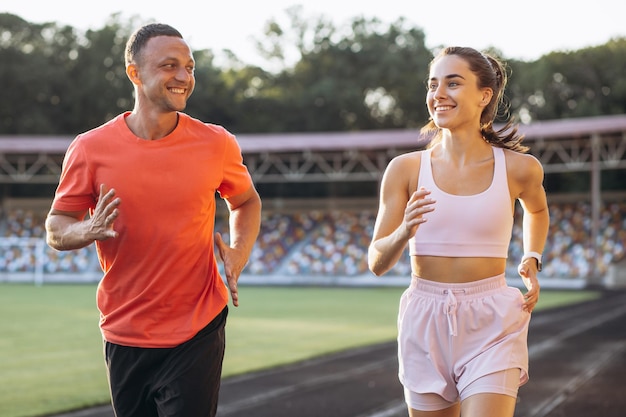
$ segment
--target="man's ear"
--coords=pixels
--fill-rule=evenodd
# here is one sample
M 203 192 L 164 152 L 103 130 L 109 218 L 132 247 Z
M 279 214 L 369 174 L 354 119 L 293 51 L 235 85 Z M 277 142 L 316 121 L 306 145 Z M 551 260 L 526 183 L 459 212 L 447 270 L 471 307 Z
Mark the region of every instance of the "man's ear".
M 131 63 L 126 66 L 126 73 L 129 79 L 134 85 L 138 85 L 140 84 L 140 80 L 137 67 L 136 65 Z

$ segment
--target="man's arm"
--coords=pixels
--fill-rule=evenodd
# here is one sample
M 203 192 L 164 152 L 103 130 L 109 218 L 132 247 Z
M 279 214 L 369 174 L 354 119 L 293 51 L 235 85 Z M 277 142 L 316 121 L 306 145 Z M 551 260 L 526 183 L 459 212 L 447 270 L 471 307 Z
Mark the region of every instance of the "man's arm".
M 215 238 L 216 244 L 223 262 L 226 276 L 233 302 L 233 305 L 238 306 L 238 295 L 237 284 L 239 277 L 247 262 L 260 231 L 261 213 L 262 204 L 259 196 L 255 188 L 252 186 L 245 192 L 227 199 L 226 200 L 230 212 L 229 221 L 229 227 L 230 243 L 228 246 L 223 240 L 220 233 L 216 233 Z
M 113 224 L 119 213 L 118 208 L 121 199 L 115 197 L 115 191 L 112 189 L 105 193 L 105 186 L 101 185 L 99 199 L 93 213 L 89 218 L 85 218 L 87 211 L 64 211 L 51 209 L 46 218 L 45 225 L 47 236 L 47 244 L 57 250 L 63 251 L 83 248 L 98 240 L 104 240 L 117 237 L 117 233 L 113 228 Z

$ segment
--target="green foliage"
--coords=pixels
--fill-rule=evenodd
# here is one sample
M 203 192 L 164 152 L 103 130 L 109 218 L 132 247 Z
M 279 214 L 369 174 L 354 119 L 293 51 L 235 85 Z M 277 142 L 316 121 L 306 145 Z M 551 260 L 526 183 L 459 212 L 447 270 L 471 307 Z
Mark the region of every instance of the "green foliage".
M 420 30 L 406 27 L 405 21 L 400 20 L 384 28 L 377 19 L 366 20 L 361 18 L 353 21 L 351 27 L 343 37 L 338 37 L 337 30 L 329 23 L 321 21 L 308 34 L 305 26 L 299 27 L 296 31 L 302 39 L 298 41 L 300 58 L 293 69 L 283 71 L 278 77 L 277 84 L 288 93 L 282 96 L 290 111 L 282 114 L 283 131 L 338 131 L 383 128 L 404 128 L 424 124 L 427 119 L 427 113 L 423 102 L 424 80 L 426 76 L 428 63 L 433 55 L 424 47 L 424 33 Z M 313 40 L 312 45 L 305 45 L 304 38 Z M 423 74 L 422 78 L 414 75 Z
M 514 71 L 512 86 L 509 92 L 513 99 L 513 107 L 522 120 L 545 120 L 584 117 L 626 113 L 626 38 L 616 38 L 603 45 L 569 52 L 554 52 L 546 55 L 534 62 L 515 62 L 511 65 Z
M 89 31 L 82 35 L 69 26 L 60 27 L 55 23 L 31 24 L 16 16 L 0 13 L 0 28 L 2 47 L 0 51 L 0 80 L 3 86 L 3 94 L 0 100 L 0 134 L 72 134 L 84 131 L 109 119 L 123 108 L 127 108 L 132 104 L 131 89 L 126 78 L 122 59 L 125 40 L 131 32 L 113 19 L 100 31 Z
M 287 23 L 270 20 L 257 42 L 260 51 L 267 59 L 267 68 L 245 64 L 229 51 L 225 64 L 218 66 L 211 50 L 195 51 L 197 85 L 186 110 L 194 117 L 224 125 L 235 133 L 306 131 L 335 131 L 421 127 L 428 119 L 424 98 L 424 82 L 433 52 L 425 47 L 425 34 L 420 28 L 410 26 L 403 18 L 386 25 L 375 19 L 355 18 L 344 27 L 338 27 L 325 17 L 304 17 L 299 6 L 287 10 Z M 4 12 L 0 17 L 0 77 L 4 89 L 0 101 L 0 134 L 76 134 L 94 127 L 133 107 L 133 89 L 125 74 L 123 55 L 126 38 L 139 23 L 136 18 L 124 22 L 118 14 L 111 15 L 102 28 L 81 33 L 74 28 L 53 23 L 34 24 Z M 616 38 L 603 45 L 569 52 L 550 53 L 533 62 L 510 61 L 511 76 L 506 94 L 510 102 L 510 113 L 523 123 L 528 121 L 626 113 L 626 38 Z M 497 50 L 489 50 L 505 60 Z

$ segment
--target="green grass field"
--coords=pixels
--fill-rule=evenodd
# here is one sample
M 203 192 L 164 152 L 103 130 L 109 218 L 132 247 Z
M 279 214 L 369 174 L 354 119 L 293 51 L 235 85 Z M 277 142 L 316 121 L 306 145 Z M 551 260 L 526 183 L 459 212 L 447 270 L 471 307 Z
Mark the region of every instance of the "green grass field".
M 27 417 L 38 416 L 105 403 L 109 401 L 95 299 L 95 285 L 53 285 L 43 286 L 0 284 L 0 417 Z M 363 288 L 249 287 L 240 287 L 240 308 L 231 308 L 227 326 L 227 350 L 224 366 L 224 377 L 296 361 L 350 348 L 394 339 L 396 335 L 395 325 L 398 301 L 404 288 Z M 547 308 L 597 297 L 598 293 L 578 291 L 557 292 L 544 290 L 538 308 Z

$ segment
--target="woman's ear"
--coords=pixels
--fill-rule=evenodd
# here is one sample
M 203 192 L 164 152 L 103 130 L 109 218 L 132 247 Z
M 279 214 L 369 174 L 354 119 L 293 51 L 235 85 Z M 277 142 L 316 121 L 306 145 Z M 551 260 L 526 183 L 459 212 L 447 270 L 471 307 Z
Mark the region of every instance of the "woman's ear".
M 481 105 L 486 106 L 489 104 L 493 96 L 493 91 L 489 88 L 485 88 L 482 94 Z

